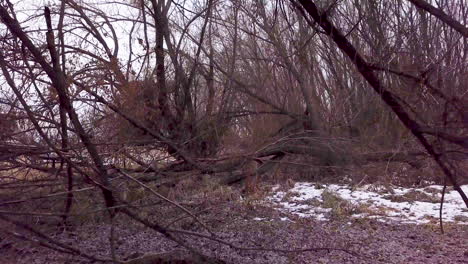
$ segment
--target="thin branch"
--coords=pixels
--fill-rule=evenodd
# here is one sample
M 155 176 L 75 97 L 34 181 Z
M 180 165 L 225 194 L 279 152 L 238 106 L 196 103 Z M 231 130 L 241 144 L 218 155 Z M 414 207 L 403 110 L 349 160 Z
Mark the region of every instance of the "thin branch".
M 119 173 L 136 183 L 156 196 L 161 199 L 168 203 L 173 205 L 181 210 L 190 216 L 197 222 L 207 230 L 210 234 L 214 236 L 214 234 L 200 219 L 187 209 L 178 203 L 169 199 L 155 191 L 151 188 L 137 179 L 126 173 L 120 170 L 119 169 Z
M 463 35 L 464 38 L 468 38 L 468 28 L 463 25 L 448 15 L 443 11 L 442 10 L 435 7 L 423 0 L 407 0 L 412 3 L 417 7 L 424 10 L 429 13 L 438 18 L 451 27 Z

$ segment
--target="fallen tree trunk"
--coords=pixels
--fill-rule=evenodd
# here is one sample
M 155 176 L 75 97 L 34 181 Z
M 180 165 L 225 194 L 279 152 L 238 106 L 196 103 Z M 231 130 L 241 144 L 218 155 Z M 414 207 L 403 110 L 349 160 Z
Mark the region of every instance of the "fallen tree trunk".
M 197 160 L 200 167 L 209 168 L 205 171 L 194 169 L 191 165 L 184 162 L 177 161 L 161 169 L 150 169 L 146 168 L 147 173 L 139 177 L 140 180 L 146 182 L 156 181 L 158 185 L 163 185 L 172 186 L 182 179 L 199 174 L 206 173 L 214 175 L 218 178 L 220 183 L 225 184 L 232 184 L 243 181 L 247 176 L 242 169 L 244 165 L 253 160 L 261 163 L 256 172 L 258 176 L 271 172 L 286 156 L 307 156 L 308 158 L 315 159 L 317 166 L 324 166 L 343 167 L 357 165 L 362 166 L 370 163 L 381 162 L 392 162 L 407 163 L 413 167 L 418 168 L 422 167 L 421 159 L 428 157 L 426 153 L 419 151 L 359 153 L 354 153 L 351 147 L 345 145 L 340 142 L 333 144 L 331 139 L 327 144 L 320 142 L 315 138 L 313 144 L 304 145 L 304 138 L 298 139 L 292 138 L 269 146 L 260 151 L 251 154 L 239 155 L 234 155 L 216 159 L 203 159 Z M 142 175 L 142 168 L 133 170 L 133 173 Z

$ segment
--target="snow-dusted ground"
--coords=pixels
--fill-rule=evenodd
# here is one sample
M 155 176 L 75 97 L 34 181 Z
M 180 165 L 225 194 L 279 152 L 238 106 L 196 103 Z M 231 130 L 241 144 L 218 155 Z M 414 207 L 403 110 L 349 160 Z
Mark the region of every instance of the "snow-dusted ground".
M 284 212 L 295 214 L 301 217 L 312 217 L 319 220 L 327 220 L 334 214 L 348 215 L 355 218 L 374 218 L 380 221 L 388 221 L 404 223 L 414 223 L 419 224 L 437 220 L 439 216 L 440 202 L 442 186 L 433 185 L 423 188 L 407 188 L 395 187 L 387 188 L 368 185 L 353 189 L 348 185 L 303 183 L 296 183 L 294 187 L 287 192 L 281 191 L 275 188 L 272 196 L 266 198 L 280 210 Z M 464 224 L 468 224 L 468 211 L 458 193 L 453 190 L 445 192 L 443 211 L 443 221 Z M 461 188 L 468 194 L 468 184 Z

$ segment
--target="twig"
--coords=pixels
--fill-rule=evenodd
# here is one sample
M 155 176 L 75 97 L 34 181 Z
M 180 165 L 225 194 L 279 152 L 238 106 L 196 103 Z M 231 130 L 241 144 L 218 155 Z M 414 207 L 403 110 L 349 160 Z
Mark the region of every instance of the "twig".
M 151 188 L 137 179 L 126 173 L 120 170 L 119 169 L 119 173 L 120 173 L 129 179 L 135 182 L 159 198 L 175 206 L 192 217 L 192 218 L 202 226 L 213 236 L 215 235 L 200 219 L 187 209 L 178 203 L 169 199 L 155 191 Z
M 37 243 L 42 246 L 53 250 L 64 254 L 74 254 L 71 251 L 59 248 L 42 241 L 36 240 L 20 234 L 15 232 L 12 232 L 8 230 L 4 229 L 2 229 L 3 231 L 4 232 L 25 241 L 29 241 L 33 243 Z
M 443 211 L 444 198 L 447 185 L 447 179 L 445 176 L 444 181 L 444 185 L 442 191 L 440 204 L 439 215 L 440 229 L 442 234 L 444 234 L 443 223 L 443 219 L 442 215 Z
M 80 250 L 62 243 L 57 241 L 49 236 L 43 233 L 28 225 L 15 220 L 11 219 L 3 214 L 1 212 L 0 214 L 0 219 L 6 222 L 8 222 L 17 226 L 25 230 L 46 241 L 46 242 L 64 249 L 65 250 L 71 252 L 68 254 L 73 254 L 77 255 L 82 256 L 91 260 L 99 262 L 109 262 L 112 260 L 99 258 L 91 255 L 89 255 Z
M 111 257 L 114 263 L 118 263 L 116 256 L 115 249 L 115 232 L 114 219 L 113 217 L 109 217 L 110 219 L 110 232 L 109 236 L 110 246 L 111 247 L 110 249 Z
M 185 215 L 183 216 L 182 216 L 176 219 L 165 226 L 165 228 L 169 228 L 172 225 L 178 222 L 178 221 L 182 221 L 181 220 L 186 218 L 190 216 Z M 196 213 L 198 214 L 211 210 L 211 208 L 207 208 L 207 209 L 202 210 Z
M 69 191 L 63 191 L 65 192 L 60 192 L 42 196 L 33 197 L 25 199 L 16 200 L 12 201 L 8 201 L 1 203 L 0 202 L 0 206 L 8 205 L 13 204 L 19 203 L 28 202 L 33 200 L 50 198 L 51 197 L 65 195 L 69 193 Z M 85 191 L 94 189 L 96 187 L 85 187 L 87 188 L 77 189 L 73 190 L 72 192 L 76 193 L 77 192 Z
M 291 253 L 299 253 L 317 251 L 341 251 L 353 256 L 357 257 L 361 257 L 357 253 L 350 251 L 346 249 L 325 247 L 311 248 L 286 249 L 277 248 L 255 247 L 246 247 L 238 246 L 234 244 L 230 243 L 218 238 L 205 235 L 200 233 L 183 230 L 175 229 L 167 229 L 168 232 L 172 232 L 208 239 L 228 246 L 236 250 L 245 251 L 268 251 L 272 252 Z
M 125 214 L 131 218 L 139 222 L 147 227 L 152 229 L 161 234 L 168 239 L 169 239 L 173 241 L 186 249 L 203 261 L 205 261 L 200 263 L 216 263 L 212 260 L 211 260 L 206 256 L 201 253 L 200 253 L 194 248 L 186 243 L 181 239 L 180 239 L 172 234 L 166 229 L 157 223 L 152 223 L 140 217 L 131 211 L 124 208 L 119 211 Z M 206 236 L 209 237 L 211 236 Z

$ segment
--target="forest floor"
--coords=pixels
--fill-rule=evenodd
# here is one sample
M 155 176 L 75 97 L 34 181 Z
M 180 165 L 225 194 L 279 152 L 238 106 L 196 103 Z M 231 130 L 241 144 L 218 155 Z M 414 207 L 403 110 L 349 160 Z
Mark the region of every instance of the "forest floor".
M 204 237 L 178 233 L 179 237 L 205 254 L 229 263 L 468 263 L 468 212 L 457 194 L 450 190 L 446 193 L 443 213 L 444 235 L 440 230 L 439 221 L 440 191 L 443 186 L 429 186 L 425 188 L 411 189 L 366 185 L 360 187 L 332 184 L 297 183 L 289 188 L 270 186 L 263 194 L 246 198 L 233 198 L 232 194 L 192 197 L 181 203 L 197 214 L 198 218 L 211 228 L 217 239 L 228 243 L 222 244 Z M 135 224 L 129 225 L 129 218 L 120 215 L 114 223 L 116 254 L 121 260 L 147 252 L 171 252 L 180 247 L 156 232 Z M 38 241 L 24 242 L 13 235 L 25 235 L 24 231 L 12 230 L 11 234 L 0 234 L 0 247 L 1 263 L 91 263 L 83 258 L 60 253 L 38 246 Z M 53 239 L 90 255 L 110 259 L 109 233 L 111 224 L 101 222 L 77 226 L 73 231 L 47 234 Z M 189 218 L 175 220 L 163 207 L 160 211 L 144 216 L 160 220 L 166 218 L 170 228 L 195 232 L 210 236 L 202 227 Z M 463 189 L 468 192 L 468 185 Z

